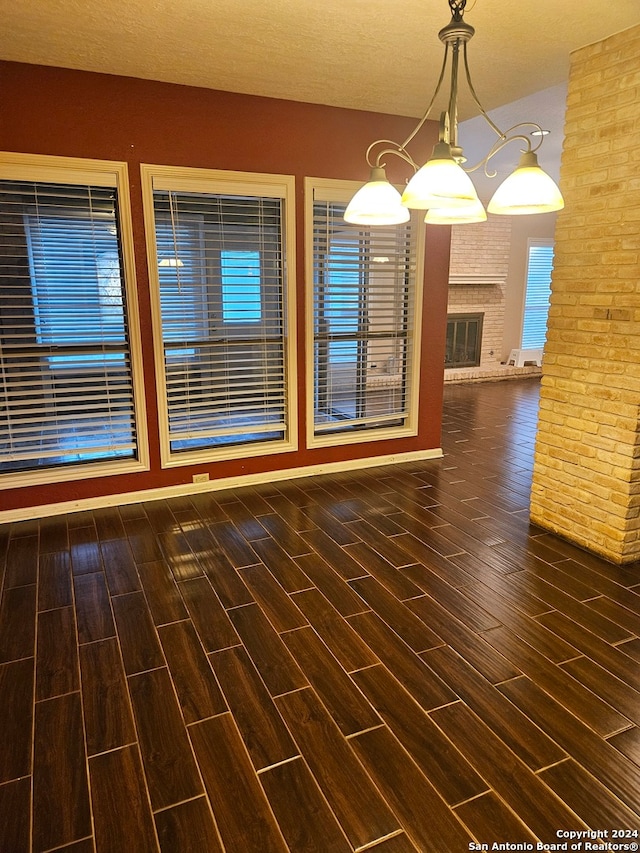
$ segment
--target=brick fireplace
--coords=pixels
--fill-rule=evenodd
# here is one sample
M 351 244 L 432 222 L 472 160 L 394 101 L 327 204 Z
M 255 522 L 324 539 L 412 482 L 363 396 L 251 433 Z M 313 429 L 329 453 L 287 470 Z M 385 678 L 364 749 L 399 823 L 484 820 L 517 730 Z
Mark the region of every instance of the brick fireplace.
M 448 309 L 447 352 L 445 363 L 445 380 L 464 378 L 475 378 L 478 371 L 489 373 L 501 367 L 505 306 L 505 293 L 509 262 L 511 231 L 510 217 L 490 217 L 485 223 L 452 227 Z

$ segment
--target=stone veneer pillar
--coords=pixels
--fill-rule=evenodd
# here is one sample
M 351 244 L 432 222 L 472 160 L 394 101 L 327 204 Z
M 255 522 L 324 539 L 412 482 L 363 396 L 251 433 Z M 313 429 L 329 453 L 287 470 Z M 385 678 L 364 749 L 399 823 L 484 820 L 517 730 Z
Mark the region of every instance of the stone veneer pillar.
M 535 455 L 531 508 L 532 521 L 618 564 L 640 560 L 640 25 L 572 53 L 560 182 L 566 208 L 558 214 L 549 326 L 542 373 L 541 404 Z

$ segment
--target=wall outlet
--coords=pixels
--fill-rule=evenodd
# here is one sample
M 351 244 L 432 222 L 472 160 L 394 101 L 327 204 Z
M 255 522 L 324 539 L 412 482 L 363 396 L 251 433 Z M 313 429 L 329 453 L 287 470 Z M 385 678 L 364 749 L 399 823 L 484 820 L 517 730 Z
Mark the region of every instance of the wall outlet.
M 203 483 L 209 481 L 209 473 L 205 472 L 201 472 L 203 473 L 198 473 L 193 475 L 192 479 L 194 483 Z

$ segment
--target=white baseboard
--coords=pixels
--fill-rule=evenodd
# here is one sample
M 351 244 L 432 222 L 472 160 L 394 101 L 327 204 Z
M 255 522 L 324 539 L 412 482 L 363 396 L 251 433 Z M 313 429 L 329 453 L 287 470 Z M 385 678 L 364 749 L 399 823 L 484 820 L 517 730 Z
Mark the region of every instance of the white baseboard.
M 191 482 L 158 488 L 15 509 L 0 512 L 0 523 L 27 520 L 107 507 L 144 502 L 225 489 L 332 473 L 376 467 L 393 464 L 441 458 L 443 454 L 440 447 L 430 450 L 410 452 L 323 464 L 252 474 L 241 475 L 198 483 Z

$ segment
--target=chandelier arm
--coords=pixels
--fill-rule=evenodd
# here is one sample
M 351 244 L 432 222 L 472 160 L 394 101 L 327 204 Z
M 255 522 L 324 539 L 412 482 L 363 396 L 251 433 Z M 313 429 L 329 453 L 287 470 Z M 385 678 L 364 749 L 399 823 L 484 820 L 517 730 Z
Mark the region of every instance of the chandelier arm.
M 416 173 L 420 167 L 409 153 L 402 148 L 394 139 L 376 139 L 367 149 L 367 163 L 371 169 L 376 168 L 383 168 L 388 164 L 380 162 L 386 154 L 393 154 L 408 163 Z M 394 148 L 383 148 L 376 156 L 375 162 L 371 162 L 371 151 L 378 145 L 392 145 Z
M 373 142 L 368 148 L 366 154 L 366 160 L 370 168 L 379 167 L 384 168 L 386 164 L 380 161 L 386 154 L 392 154 L 400 158 L 410 165 L 416 172 L 419 166 L 402 146 L 394 140 L 381 139 Z M 378 145 L 389 145 L 394 147 L 382 149 L 376 156 L 375 162 L 371 162 L 372 150 Z
M 508 144 L 516 140 L 521 140 L 527 144 L 527 149 L 520 149 L 524 154 L 524 151 L 536 151 L 540 143 L 534 149 L 528 136 L 522 134 L 508 135 L 511 131 L 523 126 L 538 126 L 533 123 L 528 122 L 524 122 L 515 125 L 507 130 L 499 140 L 497 140 L 484 158 L 474 165 L 470 167 L 463 166 L 465 172 L 470 173 L 475 171 L 484 166 L 485 174 L 489 177 L 495 177 L 496 172 L 488 172 L 486 168 L 490 160 Z
M 404 141 L 400 147 L 403 151 L 406 147 L 413 140 L 428 118 L 435 102 L 436 97 L 439 93 L 445 74 L 448 56 L 449 45 L 447 43 L 445 46 L 444 56 L 439 78 L 430 102 L 424 114 L 409 136 Z
M 481 114 L 490 126 L 499 137 L 505 138 L 508 131 L 506 133 L 501 130 L 489 116 L 479 99 L 472 82 L 468 63 L 467 50 L 467 45 L 465 42 L 463 49 L 463 56 L 466 78 L 468 87 L 473 99 Z
M 527 144 L 527 151 L 537 152 L 543 141 L 542 127 L 534 122 L 522 122 L 514 125 L 505 131 L 502 131 L 489 116 L 483 106 L 478 97 L 472 82 L 468 62 L 466 44 L 465 42 L 463 54 L 465 70 L 468 87 L 474 101 L 484 119 L 499 137 L 496 150 L 491 149 L 487 157 L 476 166 L 465 171 L 473 171 L 484 163 L 486 164 L 505 144 L 513 139 L 523 139 Z M 535 128 L 540 134 L 540 141 L 533 147 L 530 138 L 525 136 L 519 135 L 508 138 L 508 134 L 515 129 L 525 126 Z
M 514 130 L 524 127 L 530 127 L 537 131 L 540 138 L 538 142 L 533 146 L 529 136 L 516 136 L 512 138 L 523 138 L 527 143 L 527 151 L 536 153 L 544 141 L 544 133 L 541 125 L 534 122 L 526 121 L 528 122 L 520 122 L 514 125 L 507 130 L 507 134 Z
M 381 158 L 387 154 L 393 154 L 399 157 L 409 164 L 416 172 L 419 168 L 419 165 L 411 156 L 406 149 L 426 122 L 431 112 L 436 98 L 439 93 L 445 74 L 448 56 L 448 43 L 445 47 L 444 56 L 439 78 L 430 102 L 426 110 L 408 137 L 401 143 L 391 140 L 383 139 L 374 141 L 368 148 L 366 154 L 366 161 L 371 168 L 376 167 L 382 167 L 386 164 L 381 163 Z M 372 150 L 377 146 L 382 144 L 388 144 L 393 146 L 393 148 L 384 149 L 378 153 L 374 164 L 371 159 Z
M 395 147 L 391 150 L 394 150 L 400 146 L 394 140 L 384 139 L 379 139 L 371 143 L 366 150 L 366 161 L 370 168 L 378 167 L 382 167 L 385 165 L 380 162 L 380 158 L 386 154 L 389 149 L 385 149 L 377 155 L 375 162 L 372 162 L 371 155 L 374 148 L 381 145 L 391 145 Z

